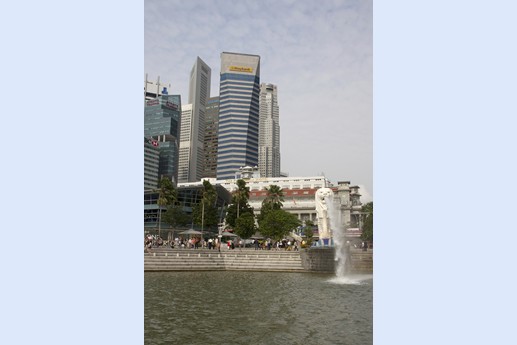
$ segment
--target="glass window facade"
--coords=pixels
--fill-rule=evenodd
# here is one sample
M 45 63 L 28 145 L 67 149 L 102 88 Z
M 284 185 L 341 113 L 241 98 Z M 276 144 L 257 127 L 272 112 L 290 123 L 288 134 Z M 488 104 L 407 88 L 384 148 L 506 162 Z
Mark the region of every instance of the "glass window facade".
M 233 179 L 240 166 L 258 166 L 258 137 L 259 127 L 260 57 L 255 55 L 227 53 L 221 53 L 221 67 L 219 107 L 219 133 L 217 167 L 217 180 Z M 242 71 L 242 73 L 230 72 L 235 70 Z
M 159 176 L 166 176 L 175 182 L 177 181 L 178 165 L 179 132 L 181 124 L 181 99 L 180 95 L 163 95 L 160 97 L 147 101 L 144 111 L 144 133 L 145 137 L 153 137 L 159 141 L 160 160 L 159 165 Z

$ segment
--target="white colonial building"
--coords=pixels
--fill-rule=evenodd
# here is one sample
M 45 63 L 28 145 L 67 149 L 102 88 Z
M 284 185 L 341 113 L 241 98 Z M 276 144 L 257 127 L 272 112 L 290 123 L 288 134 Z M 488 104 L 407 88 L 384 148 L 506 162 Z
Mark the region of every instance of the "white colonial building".
M 300 177 L 273 177 L 267 178 L 259 177 L 258 167 L 243 167 L 238 172 L 235 179 L 220 180 L 212 179 L 203 179 L 208 181 L 213 185 L 220 185 L 232 193 L 237 189 L 237 179 L 242 179 L 246 181 L 246 185 L 250 191 L 249 205 L 254 209 L 255 215 L 259 215 L 262 202 L 267 194 L 265 189 L 272 185 L 276 185 L 282 188 L 284 196 L 283 209 L 295 215 L 302 221 L 309 219 L 317 226 L 318 220 L 316 212 L 315 194 L 318 189 L 326 187 L 333 190 L 335 200 L 339 200 L 342 217 L 343 226 L 347 229 L 347 236 L 352 237 L 358 237 L 360 234 L 361 220 L 361 210 L 362 204 L 360 200 L 359 186 L 351 186 L 349 181 L 338 182 L 336 187 L 324 176 Z M 195 186 L 203 183 L 202 181 L 193 183 L 180 183 L 177 187 L 182 187 Z

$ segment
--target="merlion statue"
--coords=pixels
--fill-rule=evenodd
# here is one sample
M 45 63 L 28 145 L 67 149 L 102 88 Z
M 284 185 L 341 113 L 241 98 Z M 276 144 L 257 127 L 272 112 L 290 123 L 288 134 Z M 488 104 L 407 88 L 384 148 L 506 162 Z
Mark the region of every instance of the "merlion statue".
M 328 239 L 331 237 L 329 216 L 328 211 L 328 205 L 325 199 L 327 197 L 333 198 L 334 194 L 330 188 L 321 188 L 316 191 L 315 198 L 316 210 L 318 219 L 318 223 L 319 239 Z

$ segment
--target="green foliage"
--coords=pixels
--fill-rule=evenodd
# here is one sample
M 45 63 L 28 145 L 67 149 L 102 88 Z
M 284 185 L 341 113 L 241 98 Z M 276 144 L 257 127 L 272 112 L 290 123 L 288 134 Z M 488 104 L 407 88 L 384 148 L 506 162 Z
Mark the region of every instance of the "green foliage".
M 177 224 L 177 220 L 173 218 L 172 214 L 176 213 L 177 210 L 170 211 L 176 207 L 177 207 L 177 192 L 171 180 L 166 176 L 162 176 L 159 182 L 158 189 L 158 198 L 157 203 L 159 206 L 160 218 L 159 225 L 160 227 L 162 222 L 164 222 L 170 225 L 174 226 Z M 162 210 L 165 206 L 167 210 L 164 214 Z
M 313 228 L 314 224 L 313 221 L 308 219 L 309 220 L 305 220 L 305 224 L 304 231 L 306 239 L 306 246 L 309 247 L 312 245 L 313 239 Z
M 247 200 L 249 199 L 249 187 L 246 186 L 246 182 L 242 179 L 238 179 L 236 183 L 237 183 L 237 190 L 235 193 L 238 197 L 239 199 L 248 201 Z
M 236 226 L 237 219 L 241 216 L 245 214 L 249 214 L 253 215 L 253 208 L 248 204 L 249 196 L 249 187 L 246 187 L 246 182 L 243 179 L 237 180 L 237 190 L 233 193 L 232 197 L 232 201 L 227 210 L 226 218 L 226 222 L 231 228 L 235 228 Z
M 167 224 L 173 227 L 181 226 L 185 226 L 191 224 L 191 217 L 183 211 L 182 207 L 178 204 L 177 197 L 177 191 L 174 186 L 171 180 L 167 176 L 163 176 L 160 180 L 159 184 L 158 189 L 159 194 L 157 202 L 160 208 L 166 207 L 166 212 L 162 214 L 162 221 Z
M 191 225 L 191 217 L 185 212 L 181 206 L 177 205 L 171 205 L 167 207 L 167 211 L 163 214 L 162 218 L 163 222 L 164 222 L 174 227 Z
M 270 187 L 264 189 L 267 191 L 267 195 L 265 199 L 263 200 L 262 205 L 263 206 L 268 205 L 267 207 L 270 209 L 281 209 L 283 206 L 282 202 L 284 201 L 283 196 L 284 198 L 283 191 L 279 186 L 275 185 L 270 185 Z
M 234 230 L 235 234 L 239 235 L 241 238 L 246 239 L 250 237 L 255 233 L 257 229 L 255 223 L 255 218 L 253 214 L 254 213 L 249 213 L 247 212 L 242 215 L 236 220 L 236 224 L 234 228 Z
M 362 206 L 362 212 L 364 212 L 363 217 L 362 231 L 361 238 L 364 242 L 365 241 L 373 242 L 373 202 L 370 202 Z
M 166 176 L 162 176 L 159 183 L 158 190 L 159 195 L 158 196 L 157 204 L 161 207 L 175 204 L 177 200 L 177 193 L 171 180 Z
M 283 196 L 283 191 L 279 186 L 275 185 L 270 185 L 270 187 L 265 189 L 267 192 L 267 197 L 263 200 L 261 208 L 260 213 L 257 218 L 259 224 L 269 212 L 273 210 L 278 210 L 282 209 L 283 204 L 281 203 L 284 201 Z
M 234 228 L 236 224 L 237 214 L 237 204 L 232 203 L 228 205 L 225 219 L 226 223 L 230 228 Z
M 298 220 L 297 216 L 286 211 L 281 209 L 275 209 L 267 212 L 263 215 L 259 223 L 259 229 L 260 233 L 266 237 L 269 237 L 275 240 L 280 240 L 286 236 L 291 231 L 298 227 L 302 223 Z
M 217 199 L 217 193 L 215 189 L 210 182 L 205 180 L 203 183 L 202 199 L 193 209 L 193 220 L 195 224 L 201 226 L 206 229 L 209 229 L 217 226 L 218 222 L 218 215 L 216 203 Z

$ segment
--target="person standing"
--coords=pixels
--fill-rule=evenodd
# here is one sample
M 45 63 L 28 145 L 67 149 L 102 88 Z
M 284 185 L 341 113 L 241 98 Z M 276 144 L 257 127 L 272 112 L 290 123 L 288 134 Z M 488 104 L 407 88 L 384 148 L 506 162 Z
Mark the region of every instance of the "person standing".
M 149 236 L 145 238 L 145 243 L 144 241 L 145 247 L 145 251 L 149 253 L 150 254 L 152 253 L 152 249 L 151 251 L 152 245 L 152 238 Z

